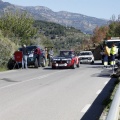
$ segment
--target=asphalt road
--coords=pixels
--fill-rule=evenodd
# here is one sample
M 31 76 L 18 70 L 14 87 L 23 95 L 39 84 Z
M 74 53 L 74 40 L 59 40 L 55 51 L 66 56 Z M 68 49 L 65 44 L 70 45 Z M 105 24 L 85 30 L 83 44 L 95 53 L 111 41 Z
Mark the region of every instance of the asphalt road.
M 34 68 L 30 68 L 26 70 L 19 69 L 17 70 L 13 70 L 6 72 L 0 72 L 0 120 L 98 120 L 99 116 L 100 116 L 103 109 L 102 102 L 108 94 L 109 90 L 113 83 L 113 80 L 110 79 L 111 68 L 103 69 L 97 60 L 94 65 L 84 64 L 80 64 L 80 68 L 72 69 L 56 69 L 52 70 L 50 67 L 36 69 Z

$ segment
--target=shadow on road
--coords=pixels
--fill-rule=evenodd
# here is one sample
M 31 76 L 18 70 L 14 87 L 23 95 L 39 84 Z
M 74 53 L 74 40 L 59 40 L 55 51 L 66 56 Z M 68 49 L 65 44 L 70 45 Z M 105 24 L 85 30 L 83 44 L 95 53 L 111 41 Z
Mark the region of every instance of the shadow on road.
M 71 69 L 69 68 L 60 68 L 52 69 L 51 67 L 42 68 L 45 70 L 60 70 Z
M 94 101 L 91 106 L 88 110 L 80 120 L 99 120 L 100 117 L 102 113 L 105 106 L 102 104 L 104 100 L 110 96 L 111 92 L 112 88 L 113 90 L 114 84 L 114 82 L 117 80 L 115 78 L 111 78 L 109 82 L 108 81 L 108 85 L 107 83 L 106 85 L 102 91 Z
M 92 77 L 109 77 L 109 79 L 112 73 L 112 70 L 110 69 L 103 69 L 101 72 L 101 73 L 92 74 Z
M 4 78 L 0 79 L 1 80 L 8 82 L 17 82 L 19 81 L 15 81 L 8 78 Z

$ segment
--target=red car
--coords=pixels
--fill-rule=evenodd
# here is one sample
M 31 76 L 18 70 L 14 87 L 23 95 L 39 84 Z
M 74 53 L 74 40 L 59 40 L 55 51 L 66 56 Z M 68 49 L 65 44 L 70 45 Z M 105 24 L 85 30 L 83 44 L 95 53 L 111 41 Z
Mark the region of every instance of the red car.
M 54 57 L 52 60 L 52 68 L 70 68 L 75 69 L 75 67 L 79 67 L 80 65 L 79 58 L 76 56 L 74 51 L 70 50 L 63 50 L 61 51 L 60 51 L 58 56 Z

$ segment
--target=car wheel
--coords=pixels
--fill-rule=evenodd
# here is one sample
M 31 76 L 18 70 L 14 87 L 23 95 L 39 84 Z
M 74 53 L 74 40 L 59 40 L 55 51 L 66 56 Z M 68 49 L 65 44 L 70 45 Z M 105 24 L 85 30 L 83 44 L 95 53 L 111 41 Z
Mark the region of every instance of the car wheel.
M 36 57 L 35 61 L 35 65 L 34 63 L 35 68 L 38 68 L 38 61 Z
M 94 61 L 92 61 L 91 64 L 94 64 Z
M 10 58 L 8 62 L 7 67 L 9 70 L 13 69 L 15 64 L 15 61 Z

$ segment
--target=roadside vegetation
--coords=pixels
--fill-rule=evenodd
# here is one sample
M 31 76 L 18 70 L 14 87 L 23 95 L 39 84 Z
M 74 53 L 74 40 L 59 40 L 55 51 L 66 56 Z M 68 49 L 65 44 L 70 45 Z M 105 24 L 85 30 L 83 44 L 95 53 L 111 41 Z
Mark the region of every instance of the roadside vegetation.
M 113 15 L 111 19 L 108 24 L 109 25 L 98 27 L 96 27 L 93 32 L 93 34 L 91 38 L 92 42 L 98 44 L 99 44 L 105 40 L 106 39 L 110 39 L 112 37 L 120 37 L 120 20 L 119 15 L 117 19 L 114 18 L 117 18 Z

